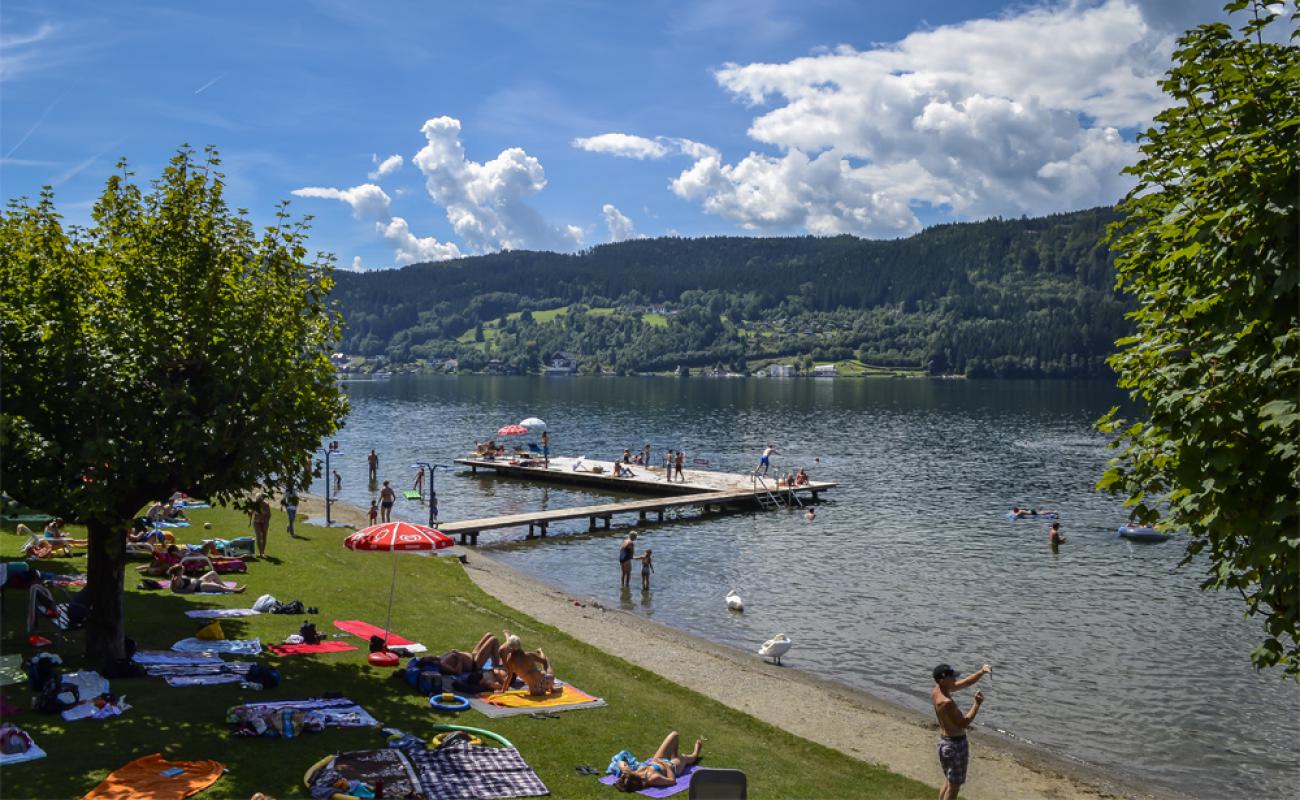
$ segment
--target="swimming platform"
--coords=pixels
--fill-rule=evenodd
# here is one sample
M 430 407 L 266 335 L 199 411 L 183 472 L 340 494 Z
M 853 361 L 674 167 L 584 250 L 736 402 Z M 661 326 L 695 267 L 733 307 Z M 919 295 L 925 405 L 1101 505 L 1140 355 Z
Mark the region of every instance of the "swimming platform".
M 748 473 L 731 473 L 683 466 L 683 481 L 667 481 L 662 467 L 628 464 L 632 477 L 615 477 L 612 462 L 555 455 L 545 467 L 540 458 L 494 458 L 471 457 L 455 459 L 456 464 L 470 468 L 472 475 L 486 470 L 500 476 L 540 483 L 579 486 L 621 493 L 652 495 L 649 499 L 628 500 L 571 508 L 521 513 L 438 524 L 438 529 L 448 535 L 459 535 L 460 543 L 476 545 L 481 531 L 528 526 L 528 539 L 538 536 L 546 537 L 551 522 L 587 518 L 590 530 L 609 529 L 613 515 L 636 513 L 640 522 L 646 522 L 652 512 L 663 522 L 665 510 L 696 506 L 706 514 L 714 510 L 739 509 L 766 509 L 802 505 L 807 499 L 818 500 L 821 492 L 835 488 L 837 484 L 824 481 L 812 481 L 797 487 L 777 487 L 775 476 L 756 477 Z

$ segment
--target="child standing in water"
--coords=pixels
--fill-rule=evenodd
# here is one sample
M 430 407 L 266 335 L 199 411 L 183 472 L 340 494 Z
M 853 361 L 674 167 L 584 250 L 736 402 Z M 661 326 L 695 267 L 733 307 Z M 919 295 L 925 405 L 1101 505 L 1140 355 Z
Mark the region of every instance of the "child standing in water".
M 368 513 L 369 523 L 372 527 L 376 524 L 379 512 L 377 501 L 372 500 Z
M 643 591 L 648 591 L 650 588 L 650 576 L 653 571 L 652 560 L 652 549 L 647 548 L 644 553 L 636 558 L 642 561 L 641 574 Z

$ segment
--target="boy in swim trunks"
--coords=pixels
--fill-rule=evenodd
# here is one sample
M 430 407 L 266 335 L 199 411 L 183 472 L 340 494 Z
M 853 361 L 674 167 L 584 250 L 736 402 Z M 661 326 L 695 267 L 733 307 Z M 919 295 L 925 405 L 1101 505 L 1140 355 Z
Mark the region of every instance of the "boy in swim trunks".
M 973 722 L 983 702 L 983 693 L 977 690 L 974 703 L 967 713 L 963 715 L 951 696 L 952 692 L 972 685 L 991 672 L 991 665 L 985 663 L 977 672 L 959 680 L 957 672 L 947 664 L 941 664 L 935 667 L 932 674 L 936 685 L 932 690 L 931 697 L 940 728 L 941 736 L 938 745 L 939 760 L 946 778 L 939 795 L 940 800 L 956 800 L 961 787 L 965 782 L 969 756 L 969 746 L 965 731 Z

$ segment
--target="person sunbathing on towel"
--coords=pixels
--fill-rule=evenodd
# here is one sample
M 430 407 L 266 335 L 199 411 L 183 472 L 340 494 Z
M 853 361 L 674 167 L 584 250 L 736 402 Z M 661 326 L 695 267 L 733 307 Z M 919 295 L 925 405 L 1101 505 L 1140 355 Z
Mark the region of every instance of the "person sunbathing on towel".
M 482 671 L 488 660 L 492 660 L 495 666 L 501 666 L 498 662 L 499 654 L 499 646 L 497 637 L 489 632 L 484 634 L 471 653 L 453 649 L 449 651 L 440 658 L 439 665 L 441 672 L 448 675 L 457 675 Z
M 531 696 L 542 696 L 557 692 L 555 685 L 555 677 L 549 661 L 541 649 L 525 652 L 518 636 L 506 632 L 506 642 L 499 647 L 498 655 L 505 674 L 497 691 L 502 692 L 509 688 L 516 677 L 525 683 Z
M 197 578 L 186 577 L 180 564 L 171 567 L 168 573 L 171 591 L 182 594 L 199 592 L 210 593 L 242 593 L 246 588 L 242 586 L 229 587 L 215 571 L 210 571 Z
M 664 788 L 673 786 L 678 778 L 686 768 L 697 763 L 701 757 L 701 749 L 704 737 L 697 738 L 691 754 L 683 756 L 679 749 L 679 733 L 673 730 L 665 739 L 654 755 L 635 770 L 629 768 L 625 761 L 619 761 L 620 773 L 614 785 L 620 790 L 626 792 L 634 792 L 649 788 Z

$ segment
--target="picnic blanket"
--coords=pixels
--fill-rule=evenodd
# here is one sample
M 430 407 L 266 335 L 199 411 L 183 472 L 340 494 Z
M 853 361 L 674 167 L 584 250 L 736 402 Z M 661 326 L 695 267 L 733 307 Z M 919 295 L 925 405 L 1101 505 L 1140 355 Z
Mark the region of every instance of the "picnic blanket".
M 654 798 L 664 798 L 688 789 L 692 774 L 696 768 L 693 764 L 685 768 L 682 773 L 677 775 L 673 785 L 665 787 L 646 788 L 637 793 Z M 612 785 L 617 781 L 617 776 L 607 775 L 600 779 L 601 784 Z
M 192 618 L 218 618 L 239 617 L 259 615 L 261 612 L 248 608 L 224 608 L 222 609 L 201 609 L 189 610 L 185 612 L 186 616 Z
M 344 698 L 309 698 L 307 699 L 243 704 L 231 707 L 227 712 L 227 722 L 239 722 L 242 716 L 254 715 L 273 710 L 285 710 L 309 712 L 320 712 L 327 726 L 342 727 L 377 727 L 380 723 L 363 708 L 350 699 Z
M 23 683 L 28 679 L 22 667 L 22 656 L 17 653 L 0 656 L 0 686 Z
M 170 686 L 214 685 L 241 682 L 246 680 L 248 671 L 254 666 L 254 662 L 230 662 L 214 657 L 215 662 L 184 664 L 145 664 L 146 675 L 164 678 Z
M 367 640 L 374 635 L 383 638 L 387 635 L 387 645 L 392 646 L 405 646 L 417 643 L 360 620 L 334 620 L 332 625 L 345 632 Z
M 272 645 L 267 648 L 273 654 L 284 657 L 288 656 L 318 654 L 358 650 L 356 646 L 344 642 L 332 641 L 323 641 L 317 644 L 284 644 Z
M 82 800 L 180 800 L 198 793 L 217 781 L 226 769 L 224 764 L 213 760 L 168 762 L 159 752 L 135 760 L 115 770 L 102 782 L 88 793 Z M 179 773 L 171 773 L 178 769 Z
M 529 696 L 527 689 L 510 690 L 500 693 L 491 693 L 468 698 L 471 706 L 490 718 L 499 718 L 527 714 L 537 711 L 557 712 L 602 707 L 608 704 L 602 699 L 592 696 L 568 684 L 562 684 L 559 693 L 538 697 Z
M 262 649 L 260 639 L 242 640 L 227 639 L 223 640 L 203 640 L 191 637 L 179 641 L 173 644 L 171 649 L 178 652 L 197 653 L 222 653 L 254 656 L 259 655 Z
M 9 765 L 42 758 L 47 755 L 31 738 L 24 730 L 9 724 L 0 725 L 0 738 L 15 732 L 27 742 L 27 749 L 22 752 L 9 754 L 0 753 L 0 765 Z
M 392 749 L 354 752 L 337 755 L 315 774 L 311 782 L 313 797 L 322 797 L 331 783 L 341 777 L 370 783 L 383 778 L 385 795 L 401 796 L 400 792 L 415 792 L 430 800 L 465 800 L 546 795 L 550 792 L 516 749 L 477 746 L 464 742 L 454 742 L 436 750 L 403 750 Z
M 142 650 L 135 653 L 132 659 L 135 663 L 143 665 L 161 665 L 165 664 L 178 665 L 221 664 L 226 663 L 220 656 L 202 653 L 183 653 L 171 651 L 162 651 Z

